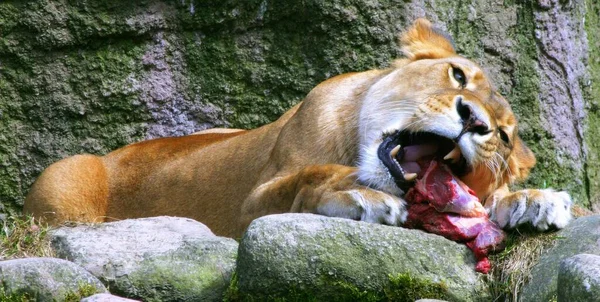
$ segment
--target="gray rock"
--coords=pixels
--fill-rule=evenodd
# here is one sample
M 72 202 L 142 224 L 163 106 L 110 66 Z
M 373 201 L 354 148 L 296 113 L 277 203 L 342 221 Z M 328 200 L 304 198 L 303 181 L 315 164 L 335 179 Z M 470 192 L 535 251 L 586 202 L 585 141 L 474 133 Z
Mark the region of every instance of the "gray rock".
M 561 262 L 558 277 L 558 301 L 598 301 L 600 298 L 600 256 L 587 254 L 581 254 L 566 259 Z
M 575 220 L 564 229 L 557 233 L 557 242 L 555 246 L 550 249 L 541 257 L 539 262 L 533 268 L 531 274 L 532 277 L 528 284 L 524 286 L 522 295 L 523 301 L 547 301 L 557 296 L 557 284 L 560 262 L 565 259 L 580 254 L 584 254 L 600 255 L 600 219 L 600 215 L 582 217 Z
M 464 246 L 435 235 L 420 231 L 308 214 L 284 214 L 261 217 L 252 223 L 240 243 L 237 272 L 237 287 L 239 296 L 260 300 L 266 297 L 273 298 L 332 300 L 380 298 L 393 300 L 400 297 L 404 300 L 408 288 L 417 293 L 413 298 L 439 298 L 451 300 L 470 301 L 487 296 L 482 289 L 481 275 L 474 271 L 475 260 L 470 250 Z M 432 297 L 424 292 L 439 293 Z M 393 296 L 401 292 L 401 296 Z
M 79 302 L 134 302 L 139 300 L 133 300 L 124 298 L 109 294 L 97 294 L 83 299 Z
M 152 218 L 137 219 L 94 225 L 84 225 L 73 227 L 62 227 L 50 233 L 52 244 L 59 257 L 69 259 L 82 266 L 110 287 L 112 293 L 143 300 L 177 301 L 221 301 L 223 293 L 228 286 L 234 268 L 238 244 L 233 239 L 218 237 L 212 234 L 207 227 L 191 219 L 170 217 L 156 217 Z
M 62 259 L 50 258 L 25 258 L 13 260 L 0 261 L 0 285 L 3 289 L 4 295 L 9 296 L 18 296 L 25 295 L 33 301 L 60 301 L 64 300 L 66 296 L 78 293 L 82 286 L 91 286 L 95 288 L 97 293 L 104 293 L 108 291 L 103 284 L 95 277 L 81 267 L 71 262 Z M 0 290 L 0 301 L 5 301 L 2 292 Z

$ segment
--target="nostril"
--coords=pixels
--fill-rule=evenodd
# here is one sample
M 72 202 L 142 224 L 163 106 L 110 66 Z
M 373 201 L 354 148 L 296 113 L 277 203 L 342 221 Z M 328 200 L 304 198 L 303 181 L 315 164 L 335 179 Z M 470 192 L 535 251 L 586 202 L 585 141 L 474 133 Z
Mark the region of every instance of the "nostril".
M 462 97 L 459 96 L 456 103 L 457 111 L 459 115 L 463 121 L 467 121 L 471 118 L 472 112 L 470 106 L 466 104 L 464 104 Z
M 457 96 L 456 109 L 462 121 L 463 125 L 463 130 L 457 139 L 459 139 L 464 133 L 469 132 L 476 133 L 482 135 L 490 133 L 491 131 L 488 125 L 484 122 L 479 119 L 478 118 L 473 110 L 470 105 L 466 104 L 461 96 Z
M 490 133 L 491 131 L 487 125 L 481 121 L 479 120 L 474 120 L 476 121 L 472 123 L 470 129 L 467 130 L 478 134 L 483 135 Z

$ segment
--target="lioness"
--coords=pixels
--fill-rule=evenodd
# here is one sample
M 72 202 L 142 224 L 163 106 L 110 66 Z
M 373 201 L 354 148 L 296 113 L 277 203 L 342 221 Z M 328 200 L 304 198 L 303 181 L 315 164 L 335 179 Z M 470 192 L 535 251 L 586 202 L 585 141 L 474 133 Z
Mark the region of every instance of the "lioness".
M 526 178 L 536 159 L 517 134 L 517 121 L 506 100 L 497 92 L 478 65 L 458 55 L 449 39 L 426 20 L 420 19 L 401 36 L 404 56 L 387 69 L 339 75 L 318 85 L 298 104 L 273 123 L 248 131 L 211 130 L 183 137 L 163 138 L 132 144 L 103 156 L 79 155 L 64 159 L 48 167 L 35 182 L 25 201 L 24 211 L 55 224 L 70 221 L 99 222 L 108 220 L 165 215 L 190 217 L 208 225 L 216 234 L 235 237 L 240 235 L 253 219 L 268 214 L 290 212 L 312 213 L 401 226 L 407 215 L 403 194 L 420 171 L 416 162 L 421 156 L 435 155 L 446 160 L 455 174 L 474 190 L 489 211 L 491 219 L 507 229 L 527 222 L 541 230 L 554 226 L 562 229 L 569 221 L 571 200 L 568 194 L 547 189 L 509 192 L 509 184 Z

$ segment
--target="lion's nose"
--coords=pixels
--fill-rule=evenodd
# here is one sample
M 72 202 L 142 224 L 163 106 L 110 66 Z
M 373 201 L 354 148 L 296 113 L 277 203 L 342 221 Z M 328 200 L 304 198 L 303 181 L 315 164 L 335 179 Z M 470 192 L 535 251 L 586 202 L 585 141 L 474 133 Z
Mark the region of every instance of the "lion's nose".
M 478 117 L 470 105 L 465 103 L 462 97 L 458 96 L 456 102 L 456 109 L 462 121 L 463 129 L 460 134 L 456 139 L 457 142 L 462 135 L 468 132 L 476 133 L 480 135 L 484 135 L 490 133 L 491 131 L 488 125 L 480 119 Z

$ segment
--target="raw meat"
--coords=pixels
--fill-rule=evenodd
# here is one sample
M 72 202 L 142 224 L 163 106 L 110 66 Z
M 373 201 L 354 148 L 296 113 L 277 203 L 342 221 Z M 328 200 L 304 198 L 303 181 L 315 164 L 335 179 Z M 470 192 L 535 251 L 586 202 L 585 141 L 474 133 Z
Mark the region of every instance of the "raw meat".
M 425 171 L 417 181 L 414 187 L 409 190 L 405 197 L 409 205 L 408 216 L 405 226 L 412 228 L 422 229 L 428 232 L 440 235 L 448 239 L 459 242 L 464 242 L 474 253 L 477 260 L 476 271 L 487 274 L 490 268 L 490 264 L 487 255 L 491 252 L 502 249 L 505 236 L 504 232 L 493 222 L 489 220 L 486 212 L 473 191 L 457 178 L 446 165 L 434 160 L 421 166 Z

